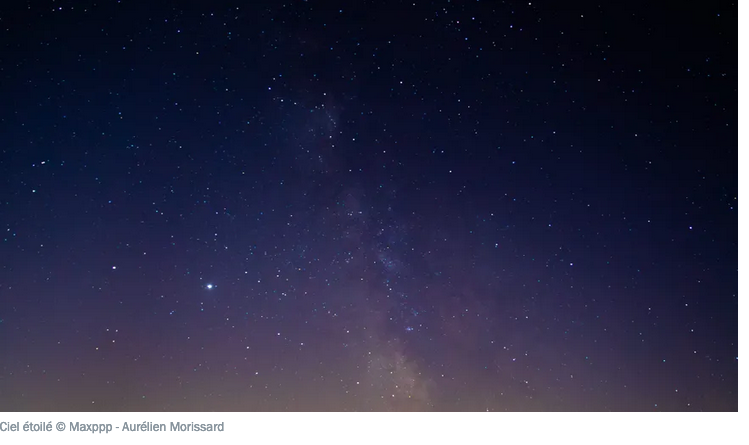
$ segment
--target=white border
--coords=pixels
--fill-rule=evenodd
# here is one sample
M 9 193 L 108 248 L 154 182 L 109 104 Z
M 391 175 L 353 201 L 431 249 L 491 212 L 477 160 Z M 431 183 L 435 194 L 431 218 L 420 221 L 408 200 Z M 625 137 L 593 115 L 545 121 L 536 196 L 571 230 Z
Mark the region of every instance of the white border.
M 56 422 L 110 423 L 121 427 L 124 422 L 139 423 L 146 421 L 167 424 L 171 422 L 224 423 L 224 432 L 131 432 L 113 431 L 109 434 L 67 431 L 0 433 L 0 442 L 11 444 L 21 443 L 92 444 L 174 443 L 185 444 L 225 443 L 262 444 L 378 444 L 388 443 L 405 444 L 475 444 L 487 443 L 610 444 L 654 443 L 663 444 L 699 444 L 742 443 L 738 428 L 738 413 L 63 413 L 6 413 L 0 415 L 4 421 L 33 422 L 52 421 L 53 429 Z

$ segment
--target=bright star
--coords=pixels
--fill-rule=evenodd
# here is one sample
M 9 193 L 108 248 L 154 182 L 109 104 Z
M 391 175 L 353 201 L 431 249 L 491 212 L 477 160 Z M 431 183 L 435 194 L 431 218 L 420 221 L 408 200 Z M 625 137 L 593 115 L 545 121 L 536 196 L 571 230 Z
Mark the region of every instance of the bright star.
M 210 290 L 214 288 L 215 286 L 212 284 L 207 284 L 206 287 L 206 289 Z

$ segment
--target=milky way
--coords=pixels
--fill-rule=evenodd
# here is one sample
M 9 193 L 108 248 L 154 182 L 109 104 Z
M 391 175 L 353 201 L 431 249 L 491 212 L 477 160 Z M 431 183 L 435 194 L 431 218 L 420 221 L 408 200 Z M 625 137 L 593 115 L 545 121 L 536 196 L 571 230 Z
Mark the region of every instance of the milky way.
M 643 3 L 439 1 L 295 2 L 44 2 L 0 5 L 0 132 L 0 410 L 127 411 L 731 411 L 738 408 L 737 285 L 737 49 L 735 4 L 667 5 Z

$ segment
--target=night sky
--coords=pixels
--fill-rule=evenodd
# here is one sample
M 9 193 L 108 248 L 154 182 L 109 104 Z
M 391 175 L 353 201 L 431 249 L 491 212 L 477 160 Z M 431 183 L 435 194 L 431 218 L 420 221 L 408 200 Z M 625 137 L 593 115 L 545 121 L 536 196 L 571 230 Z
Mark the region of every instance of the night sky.
M 0 24 L 0 411 L 734 411 L 738 409 L 737 4 L 724 2 L 654 2 L 364 1 L 45 1 L 2 1 Z

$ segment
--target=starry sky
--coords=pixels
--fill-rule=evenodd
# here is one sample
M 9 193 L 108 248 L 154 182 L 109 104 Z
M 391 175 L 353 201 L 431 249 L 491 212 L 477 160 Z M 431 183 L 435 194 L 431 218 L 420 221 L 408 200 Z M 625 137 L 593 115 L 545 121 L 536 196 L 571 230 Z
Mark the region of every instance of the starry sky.
M 2 1 L 0 19 L 0 411 L 734 411 L 738 410 L 737 3 L 724 2 L 575 2 L 418 0 L 398 1 L 86 1 Z

